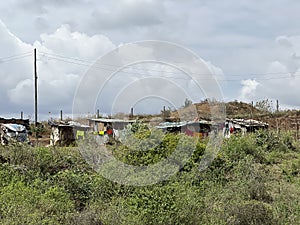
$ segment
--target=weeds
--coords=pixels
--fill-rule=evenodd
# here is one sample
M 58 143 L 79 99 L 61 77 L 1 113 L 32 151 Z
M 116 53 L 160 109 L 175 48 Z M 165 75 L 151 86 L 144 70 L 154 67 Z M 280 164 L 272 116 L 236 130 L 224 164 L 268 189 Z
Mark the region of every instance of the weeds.
M 55 148 L 33 147 L 26 145 L 15 144 L 8 146 L 0 146 L 0 224 L 181 224 L 299 224 L 300 218 L 300 165 L 299 144 L 294 141 L 288 133 L 280 135 L 270 132 L 259 132 L 243 136 L 233 136 L 224 142 L 214 161 L 206 170 L 199 171 L 198 167 L 205 150 L 207 142 L 200 140 L 195 144 L 195 139 L 188 137 L 171 134 L 166 135 L 159 143 L 155 142 L 155 134 L 151 134 L 147 131 L 148 143 L 143 133 L 139 132 L 135 142 L 128 148 L 118 144 L 109 148 L 115 156 L 125 163 L 136 165 L 149 165 L 169 156 L 180 142 L 185 150 L 194 145 L 195 149 L 186 165 L 168 180 L 152 185 L 140 187 L 122 185 L 111 181 L 97 174 L 89 164 L 85 162 L 77 148 Z

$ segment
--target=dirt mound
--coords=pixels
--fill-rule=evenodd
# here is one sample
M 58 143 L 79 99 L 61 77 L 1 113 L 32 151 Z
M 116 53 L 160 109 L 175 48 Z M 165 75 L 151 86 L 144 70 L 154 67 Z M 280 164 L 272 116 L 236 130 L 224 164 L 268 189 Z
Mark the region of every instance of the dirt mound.
M 252 114 L 260 114 L 261 112 L 260 110 L 254 107 L 250 104 L 242 102 L 234 101 L 233 102 L 229 102 L 225 104 L 226 106 L 226 114 L 229 116 L 248 116 Z
M 211 116 L 213 114 L 220 110 L 225 110 L 227 118 L 228 117 L 248 117 L 252 114 L 257 114 L 262 113 L 258 109 L 249 104 L 242 102 L 235 101 L 233 102 L 229 102 L 224 104 L 225 108 L 223 109 L 222 109 L 222 105 L 221 105 L 217 103 L 209 103 L 208 101 L 204 101 L 200 103 L 196 103 L 184 108 L 182 108 L 176 111 L 172 112 L 171 113 L 171 117 L 179 118 L 182 120 L 193 120 L 196 118 L 194 117 L 199 117 L 203 119 L 209 119 Z

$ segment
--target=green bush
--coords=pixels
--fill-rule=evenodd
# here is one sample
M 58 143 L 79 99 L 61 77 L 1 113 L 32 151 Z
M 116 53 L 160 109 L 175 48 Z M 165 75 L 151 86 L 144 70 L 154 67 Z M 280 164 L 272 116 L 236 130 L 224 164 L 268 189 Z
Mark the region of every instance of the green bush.
M 268 225 L 273 225 L 277 224 L 276 220 L 275 220 L 272 212 L 272 208 L 270 205 L 256 201 L 247 201 L 249 202 L 244 202 L 237 205 L 232 209 L 231 214 L 231 218 L 229 218 L 229 224 L 246 225 L 263 225 L 261 224 Z
M 120 184 L 103 177 L 91 168 L 98 168 L 88 164 L 82 157 L 91 156 L 81 152 L 76 148 L 57 148 L 33 147 L 16 143 L 9 146 L 0 146 L 0 224 L 92 224 L 96 225 L 109 224 L 232 224 L 299 224 L 300 218 L 300 158 L 299 143 L 295 142 L 290 134 L 286 133 L 279 135 L 273 132 L 261 131 L 243 136 L 234 136 L 224 141 L 219 151 L 213 151 L 207 147 L 207 140 L 200 140 L 180 134 L 163 134 L 159 131 L 150 129 L 141 123 L 131 129 L 131 137 L 125 142 L 107 146 L 107 153 L 128 164 L 139 166 L 144 165 L 151 165 L 164 159 L 168 159 L 169 165 L 174 166 L 178 171 L 166 180 L 147 186 L 132 186 Z M 213 159 L 211 163 L 199 170 L 201 163 L 206 157 Z M 92 145 L 86 145 L 86 152 L 90 146 L 93 151 L 91 155 L 99 153 L 104 148 L 96 148 Z M 162 171 L 156 171 L 159 175 Z
M 67 219 L 69 215 L 74 209 L 73 202 L 69 198 L 69 194 L 65 190 L 58 187 L 50 187 L 46 190 L 42 190 L 38 187 L 31 186 L 21 181 L 12 181 L 11 183 L 5 186 L 0 189 L 0 210 L 1 224 L 63 224 Z
M 65 170 L 58 173 L 53 177 L 54 183 L 65 189 L 70 195 L 70 198 L 75 202 L 76 208 L 79 211 L 83 209 L 86 203 L 90 198 L 92 194 L 91 192 L 92 184 L 93 180 L 90 174 L 82 173 L 78 171 Z

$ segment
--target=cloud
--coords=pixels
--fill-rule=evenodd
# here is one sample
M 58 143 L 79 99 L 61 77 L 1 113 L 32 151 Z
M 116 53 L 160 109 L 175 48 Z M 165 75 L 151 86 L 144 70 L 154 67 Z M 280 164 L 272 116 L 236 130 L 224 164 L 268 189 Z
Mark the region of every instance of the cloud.
M 8 90 L 13 87 L 19 82 L 30 77 L 31 72 L 32 64 L 30 64 L 31 52 L 32 49 L 30 45 L 23 43 L 20 39 L 10 32 L 3 22 L 0 19 L 0 44 L 1 48 L 0 57 L 0 93 L 0 103 L 2 111 L 8 111 L 12 108 L 12 103 L 8 99 Z
M 202 99 L 209 98 L 211 93 L 204 93 L 208 90 L 219 91 L 216 89 L 208 89 L 213 83 L 210 75 L 211 70 L 218 70 L 219 75 L 222 74 L 222 70 L 209 63 L 202 61 L 200 66 L 199 61 L 195 60 L 193 54 L 191 59 L 187 53 L 179 54 L 178 48 L 171 47 L 165 43 L 160 42 L 153 45 L 144 45 L 131 44 L 123 46 L 119 49 L 95 64 L 82 80 L 81 85 L 76 96 L 75 112 L 79 113 L 95 111 L 96 107 L 107 114 L 122 112 L 129 112 L 131 107 L 136 104 L 140 106 L 134 110 L 140 113 L 159 113 L 162 107 L 162 100 L 167 107 L 178 108 L 183 105 L 185 98 L 191 99 L 194 102 L 198 102 Z M 105 65 L 111 65 L 111 67 L 97 68 L 98 64 Z M 202 81 L 199 85 L 194 77 L 198 77 Z M 198 61 L 198 67 L 194 69 L 195 65 L 192 60 Z M 118 65 L 128 65 L 126 66 L 121 66 L 120 71 Z M 164 50 L 158 52 L 156 48 Z M 166 48 L 170 51 L 165 52 Z M 185 67 L 184 71 L 180 70 Z M 88 100 L 85 96 L 89 96 Z
M 241 83 L 243 86 L 241 90 L 241 93 L 239 98 L 243 101 L 249 102 L 249 99 L 253 99 L 256 90 L 259 85 L 259 83 L 257 81 L 249 79 L 245 80 L 244 79 Z
M 4 26 L 2 32 L 8 36 L 6 45 L 14 47 L 16 52 L 21 52 L 27 50 L 31 52 L 29 58 L 20 65 L 15 61 L 3 70 L 3 79 L 5 73 L 12 73 L 9 81 L 10 85 L 4 85 L 2 90 L 5 94 L 5 99 L 8 111 L 23 111 L 27 114 L 32 114 L 33 108 L 33 63 L 32 50 L 36 47 L 38 54 L 38 101 L 40 114 L 48 114 L 48 112 L 58 112 L 62 109 L 65 113 L 70 113 L 72 108 L 73 100 L 78 84 L 82 82 L 83 76 L 97 59 L 104 54 L 115 48 L 115 46 L 110 39 L 105 36 L 100 34 L 91 36 L 80 32 L 72 32 L 70 26 L 66 25 L 62 25 L 53 33 L 41 35 L 41 41 L 36 41 L 32 46 L 25 43 L 16 37 Z M 199 93 L 199 87 L 186 75 L 179 70 L 160 63 L 143 63 L 135 65 L 133 68 L 130 67 L 123 71 L 106 84 L 102 96 L 104 100 L 100 106 L 101 110 L 108 112 L 115 99 L 113 93 L 117 93 L 125 87 L 142 79 L 148 79 L 153 76 L 163 80 L 167 80 L 164 90 L 168 93 L 163 99 L 156 101 L 155 105 L 141 102 L 133 104 L 140 104 L 139 108 L 140 112 L 160 112 L 162 101 L 167 101 L 171 99 L 171 106 L 180 107 L 183 103 L 186 97 L 194 101 L 198 101 L 204 96 L 203 93 Z M 162 83 L 155 81 L 152 86 L 145 83 L 135 86 L 134 93 L 142 94 L 147 88 L 152 93 L 159 93 Z M 94 66 L 95 74 L 99 73 L 103 69 L 113 72 L 115 68 L 114 62 Z M 218 75 L 224 74 L 221 69 L 215 66 L 210 62 L 202 62 L 207 66 L 209 70 Z M 143 49 L 145 55 L 153 55 L 158 54 L 150 49 Z M 115 110 L 126 111 L 125 106 L 115 108 Z M 97 82 L 104 82 L 95 78 L 93 85 L 97 86 Z M 88 91 L 99 91 L 91 87 L 87 87 Z M 141 49 L 133 54 L 138 58 Z M 158 57 L 168 57 L 169 53 Z M 86 95 L 84 100 L 88 101 L 89 95 Z M 188 95 L 183 95 L 183 93 L 188 90 Z M 178 87 L 181 91 L 173 91 Z M 18 65 L 18 67 L 13 67 L 13 65 Z M 4 34 L 1 38 L 5 38 Z
M 147 27 L 162 24 L 165 17 L 165 11 L 163 1 L 151 0 L 122 0 L 120 1 L 114 2 L 113 6 L 105 10 L 100 7 L 96 7 L 96 8 L 91 15 L 90 21 L 94 28 L 99 29 L 122 29 L 132 27 Z
M 94 60 L 98 57 L 112 49 L 116 47 L 109 38 L 103 35 L 98 34 L 96 35 L 90 36 L 84 33 L 78 32 L 72 32 L 69 25 L 64 24 L 59 27 L 54 33 L 50 34 L 45 33 L 41 34 L 41 40 L 34 43 L 36 47 L 43 51 L 47 51 L 51 53 L 61 54 L 69 56 L 76 56 L 79 58 L 90 60 Z
M 37 47 L 39 55 L 39 80 L 41 87 L 41 98 L 48 102 L 53 102 L 45 96 L 46 90 L 56 90 L 51 99 L 56 99 L 60 106 L 70 101 L 61 96 L 61 102 L 56 95 L 63 89 L 69 96 L 91 63 L 106 52 L 120 44 L 138 40 L 153 39 L 164 40 L 178 43 L 191 49 L 208 63 L 216 64 L 223 74 L 219 79 L 226 99 L 247 98 L 277 98 L 282 102 L 296 107 L 299 101 L 294 97 L 298 95 L 299 78 L 300 56 L 299 16 L 300 1 L 292 1 L 287 2 L 270 0 L 260 1 L 240 1 L 230 0 L 223 2 L 212 0 L 201 1 L 193 0 L 187 2 L 176 0 L 116 0 L 108 1 L 84 0 L 42 1 L 26 0 L 23 1 L 3 1 L 0 5 L 0 15 L 5 24 L 0 23 L 0 45 L 1 49 L 0 58 L 30 52 L 26 57 L 6 62 L 0 59 L 0 93 L 1 97 L 0 103 L 5 103 L 9 109 L 19 110 L 30 103 L 21 102 L 22 97 L 31 102 L 30 95 L 18 96 L 21 90 L 33 91 L 27 84 L 32 78 L 32 48 Z M 47 55 L 41 52 L 68 56 L 70 58 L 78 58 L 83 61 L 65 59 Z M 253 80 L 260 84 L 255 87 L 248 83 L 240 83 L 242 81 Z M 186 87 L 193 89 L 193 83 L 186 82 Z M 66 89 L 62 88 L 61 82 L 67 82 Z M 219 69 L 215 69 L 214 73 L 220 73 Z
M 264 73 L 256 76 L 259 82 L 259 86 L 254 83 L 244 82 L 241 91 L 241 98 L 247 100 L 259 100 L 266 99 L 277 100 L 284 105 L 293 108 L 297 108 L 300 104 L 300 100 L 295 96 L 299 96 L 300 76 L 300 61 L 297 57 L 297 55 L 300 55 L 300 36 L 280 36 L 275 39 L 275 44 L 274 49 L 269 50 L 274 60 L 267 63 Z M 249 93 L 251 93 L 249 97 Z
M 36 18 L 34 24 L 35 22 L 35 27 L 39 30 L 43 32 L 46 30 L 50 27 L 49 22 L 44 18 L 39 16 L 39 17 Z
M 38 56 L 38 97 L 40 113 L 45 113 L 53 110 L 56 111 L 63 109 L 70 112 L 73 100 L 75 90 L 82 76 L 85 72 L 96 59 L 104 54 L 115 46 L 107 37 L 100 35 L 89 36 L 78 32 L 71 32 L 68 26 L 63 25 L 52 34 L 41 34 L 41 42 L 37 41 L 33 46 L 24 43 L 10 32 L 3 23 L 0 23 L 0 36 L 1 56 L 3 57 L 16 54 L 20 59 L 16 58 L 2 58 L 0 65 L 0 77 L 1 81 L 0 85 L 1 95 L 0 103 L 7 107 L 1 107 L 2 113 L 13 112 L 22 110 L 30 114 L 33 109 L 33 48 L 37 48 Z M 18 53 L 27 51 L 24 57 Z M 79 61 L 73 58 L 79 58 Z
M 289 39 L 287 38 L 289 37 L 284 36 L 280 36 L 276 38 L 276 42 L 280 45 L 284 47 L 293 47 L 293 45 Z

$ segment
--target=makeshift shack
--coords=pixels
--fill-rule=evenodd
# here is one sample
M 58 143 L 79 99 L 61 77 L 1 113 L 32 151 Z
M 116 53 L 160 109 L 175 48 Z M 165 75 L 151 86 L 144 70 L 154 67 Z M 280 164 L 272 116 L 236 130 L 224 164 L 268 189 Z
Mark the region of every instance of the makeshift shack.
M 30 123 L 29 119 L 21 119 L 9 118 L 11 119 L 1 118 L 0 116 L 0 124 L 17 124 L 25 126 L 26 130 L 29 131 L 30 129 Z
M 205 120 L 201 120 L 199 121 L 189 121 L 171 122 L 167 122 L 161 123 L 155 128 L 161 129 L 166 132 L 179 133 L 184 133 L 190 136 L 196 136 L 201 138 L 204 137 L 208 136 L 209 132 L 213 131 L 212 130 L 213 123 L 210 121 Z
M 5 145 L 9 143 L 10 141 L 14 140 L 20 142 L 29 142 L 29 139 L 28 134 L 30 131 L 30 126 L 29 119 L 18 119 L 12 118 L 8 119 L 4 118 L 0 118 L 0 140 L 1 144 Z
M 74 144 L 76 140 L 86 139 L 85 138 L 87 133 L 90 129 L 90 127 L 86 125 L 83 125 L 73 121 L 63 122 L 65 121 L 56 122 L 52 121 L 48 121 L 48 123 L 51 127 L 50 142 L 50 146 L 69 146 Z
M 27 142 L 29 142 L 28 133 L 26 127 L 23 125 L 17 124 L 13 124 L 7 123 L 9 124 L 1 124 L 0 127 L 0 140 L 2 145 L 6 145 L 10 142 L 14 140 L 14 141 L 26 143 Z
M 135 122 L 135 120 L 127 120 L 115 119 L 103 118 L 99 118 L 97 119 L 88 119 L 89 125 L 89 126 L 94 128 L 94 131 L 104 131 L 110 126 L 114 129 L 118 130 L 122 130 L 125 129 L 128 124 L 131 124 Z
M 230 137 L 231 134 L 235 133 L 239 133 L 244 134 L 247 132 L 254 132 L 258 130 L 264 129 L 268 129 L 268 123 L 252 119 L 226 119 L 224 130 L 224 136 L 226 137 Z
M 137 121 L 133 120 L 126 120 L 116 119 L 102 118 L 99 118 L 95 119 L 88 119 L 89 126 L 91 127 L 94 132 L 95 136 L 95 139 L 98 144 L 104 144 L 109 143 L 113 140 L 118 140 L 120 136 L 120 132 L 122 132 L 128 125 L 133 123 Z

